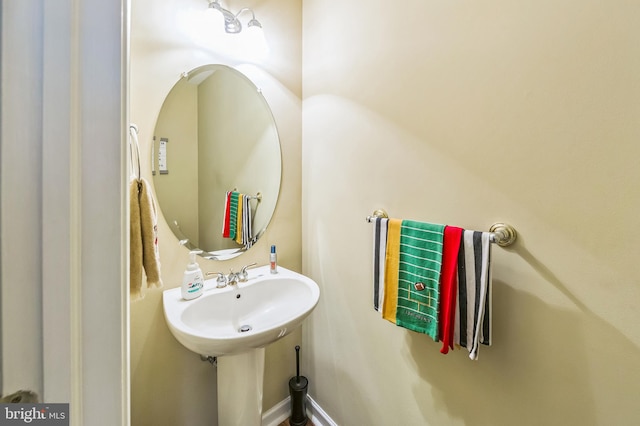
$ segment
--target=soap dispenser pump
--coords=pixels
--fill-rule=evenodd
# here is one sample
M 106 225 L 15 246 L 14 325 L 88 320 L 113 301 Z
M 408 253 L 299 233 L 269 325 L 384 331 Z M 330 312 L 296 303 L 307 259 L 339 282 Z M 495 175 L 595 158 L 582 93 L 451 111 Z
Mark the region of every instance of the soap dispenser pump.
M 203 275 L 198 263 L 196 261 L 196 255 L 203 252 L 199 250 L 194 251 L 190 251 L 190 263 L 188 264 L 184 273 L 181 290 L 182 299 L 189 300 L 194 299 L 202 295 L 204 286 Z

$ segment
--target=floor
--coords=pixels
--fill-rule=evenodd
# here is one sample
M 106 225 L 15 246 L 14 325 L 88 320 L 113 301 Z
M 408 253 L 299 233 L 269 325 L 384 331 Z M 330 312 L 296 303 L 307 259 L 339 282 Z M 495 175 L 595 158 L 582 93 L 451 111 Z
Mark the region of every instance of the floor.
M 289 419 L 286 420 L 278 425 L 279 426 L 290 426 Z M 308 420 L 305 426 L 314 426 L 310 419 Z

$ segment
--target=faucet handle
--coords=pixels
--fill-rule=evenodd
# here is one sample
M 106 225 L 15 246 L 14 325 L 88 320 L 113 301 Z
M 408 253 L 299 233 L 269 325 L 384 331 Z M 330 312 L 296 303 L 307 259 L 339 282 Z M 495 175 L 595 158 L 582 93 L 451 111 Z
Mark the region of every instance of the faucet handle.
M 255 262 L 248 265 L 243 266 L 241 269 L 240 273 L 239 274 L 238 273 L 240 282 L 246 282 L 248 279 L 248 274 L 247 269 L 249 268 L 257 265 L 257 262 Z
M 222 288 L 226 286 L 227 284 L 227 279 L 225 275 L 223 273 L 219 272 L 209 272 L 205 273 L 205 276 L 216 275 L 217 275 L 216 283 L 216 287 L 218 288 Z
M 229 273 L 227 277 L 227 283 L 232 286 L 237 284 L 238 281 L 239 273 L 235 273 L 233 270 L 233 268 L 231 268 Z

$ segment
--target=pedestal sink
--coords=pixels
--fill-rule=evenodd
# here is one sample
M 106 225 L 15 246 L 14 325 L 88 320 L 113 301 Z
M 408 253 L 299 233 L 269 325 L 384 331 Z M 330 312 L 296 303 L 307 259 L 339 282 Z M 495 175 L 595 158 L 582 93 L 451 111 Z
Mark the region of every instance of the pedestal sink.
M 178 341 L 188 349 L 201 355 L 218 357 L 218 426 L 257 426 L 261 425 L 262 405 L 262 384 L 264 369 L 264 347 L 292 332 L 314 309 L 319 299 L 319 286 L 308 277 L 278 266 L 278 274 L 271 274 L 268 265 L 249 270 L 248 281 L 218 289 L 215 280 L 206 280 L 203 295 L 196 299 L 188 301 L 182 299 L 179 287 L 162 292 L 165 318 L 171 332 Z

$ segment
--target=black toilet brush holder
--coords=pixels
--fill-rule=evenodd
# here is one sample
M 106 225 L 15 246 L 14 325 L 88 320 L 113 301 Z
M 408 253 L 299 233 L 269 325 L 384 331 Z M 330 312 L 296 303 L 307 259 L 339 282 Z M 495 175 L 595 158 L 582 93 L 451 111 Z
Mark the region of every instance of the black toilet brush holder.
M 299 361 L 299 354 L 300 346 L 296 346 L 296 376 L 290 379 L 289 384 L 289 388 L 291 407 L 291 414 L 289 422 L 291 426 L 303 426 L 307 424 L 308 419 L 306 413 L 308 382 L 307 378 L 303 376 L 300 376 Z

